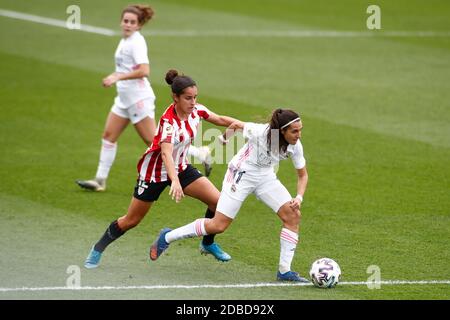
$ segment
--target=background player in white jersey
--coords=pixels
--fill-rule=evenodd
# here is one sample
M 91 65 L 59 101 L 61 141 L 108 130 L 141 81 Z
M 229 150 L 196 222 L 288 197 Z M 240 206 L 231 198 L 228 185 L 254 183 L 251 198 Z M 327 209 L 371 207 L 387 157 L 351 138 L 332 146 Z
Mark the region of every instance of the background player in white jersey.
M 147 78 L 150 71 L 146 40 L 139 31 L 152 17 L 154 12 L 150 6 L 142 5 L 130 5 L 123 10 L 121 17 L 122 38 L 115 52 L 116 67 L 114 72 L 103 79 L 103 87 L 110 87 L 116 84 L 118 94 L 107 118 L 103 134 L 99 162 L 95 179 L 91 180 L 77 180 L 76 183 L 83 188 L 95 191 L 104 191 L 106 187 L 106 181 L 116 156 L 117 150 L 117 140 L 131 121 L 139 135 L 149 147 L 152 143 L 155 133 L 155 95 Z M 211 159 L 208 147 L 193 148 L 188 152 L 202 161 L 205 166 L 205 174 L 209 175 L 211 169 L 210 164 Z
M 198 219 L 189 224 L 174 230 L 166 228 L 161 231 L 159 236 L 151 246 L 151 259 L 156 260 L 171 242 L 184 238 L 221 233 L 227 229 L 237 214 L 244 200 L 252 193 L 277 213 L 283 224 L 280 235 L 281 248 L 277 280 L 285 281 L 310 282 L 290 269 L 298 239 L 300 216 L 300 208 L 307 185 L 308 177 L 302 145 L 300 139 L 303 125 L 298 114 L 291 110 L 277 109 L 273 113 L 269 124 L 261 124 L 237 122 L 232 124 L 221 138 L 226 143 L 230 130 L 243 130 L 243 135 L 247 142 L 234 157 L 229 164 L 227 173 L 223 181 L 223 185 L 215 216 L 211 219 Z M 297 195 L 293 198 L 277 177 L 273 167 L 286 158 L 291 158 L 297 173 Z
M 166 110 L 159 121 L 158 130 L 151 146 L 147 150 L 138 163 L 138 170 L 139 176 L 127 214 L 112 222 L 98 242 L 92 248 L 85 262 L 85 268 L 94 268 L 98 266 L 102 253 L 109 244 L 121 236 L 128 230 L 138 225 L 166 187 L 170 186 L 170 194 L 177 203 L 186 195 L 190 196 L 204 202 L 207 206 L 205 217 L 213 218 L 220 193 L 214 185 L 196 169 L 187 162 L 186 153 L 195 137 L 201 120 L 205 120 L 219 126 L 228 126 L 237 120 L 230 117 L 216 115 L 204 106 L 197 103 L 197 85 L 190 77 L 178 74 L 177 70 L 169 70 L 166 75 L 166 82 L 171 85 L 173 102 Z M 204 236 L 200 249 L 203 254 L 211 254 L 220 261 L 227 261 L 232 258 L 219 247 L 214 241 L 214 235 Z

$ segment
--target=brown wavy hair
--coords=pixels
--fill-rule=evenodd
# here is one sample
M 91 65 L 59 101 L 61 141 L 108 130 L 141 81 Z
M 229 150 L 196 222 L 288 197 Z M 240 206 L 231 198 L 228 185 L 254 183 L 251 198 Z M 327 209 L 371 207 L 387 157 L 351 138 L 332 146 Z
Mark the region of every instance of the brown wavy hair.
M 153 16 L 154 15 L 154 11 L 150 6 L 141 4 L 136 4 L 134 5 L 130 5 L 123 9 L 121 16 L 121 18 L 123 18 L 124 14 L 128 12 L 129 13 L 133 13 L 137 15 L 139 25 L 142 26 L 146 24 Z

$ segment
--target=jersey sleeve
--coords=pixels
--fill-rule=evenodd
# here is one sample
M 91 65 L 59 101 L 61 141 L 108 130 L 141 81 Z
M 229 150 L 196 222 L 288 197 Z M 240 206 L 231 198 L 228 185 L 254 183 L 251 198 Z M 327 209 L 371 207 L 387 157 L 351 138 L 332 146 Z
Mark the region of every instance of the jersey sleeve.
M 294 149 L 292 155 L 292 160 L 293 164 L 296 169 L 301 169 L 305 167 L 306 165 L 306 161 L 304 157 L 302 144 L 301 143 L 299 139 L 294 147 Z
M 165 142 L 168 143 L 174 143 L 174 128 L 172 124 L 168 119 L 162 119 L 162 123 L 160 123 L 161 137 L 159 144 L 160 145 Z
M 255 123 L 247 122 L 244 125 L 243 131 L 243 135 L 245 139 L 249 139 L 249 140 L 257 138 L 263 135 L 267 132 L 268 125 L 266 124 L 259 124 Z
M 142 36 L 142 38 L 138 38 L 134 44 L 133 45 L 133 53 L 132 51 L 133 58 L 136 64 L 136 65 L 145 64 L 149 64 L 148 54 L 147 45 L 145 40 Z
M 196 105 L 197 111 L 197 112 L 200 118 L 204 119 L 208 119 L 211 113 L 211 112 L 206 106 L 199 104 Z

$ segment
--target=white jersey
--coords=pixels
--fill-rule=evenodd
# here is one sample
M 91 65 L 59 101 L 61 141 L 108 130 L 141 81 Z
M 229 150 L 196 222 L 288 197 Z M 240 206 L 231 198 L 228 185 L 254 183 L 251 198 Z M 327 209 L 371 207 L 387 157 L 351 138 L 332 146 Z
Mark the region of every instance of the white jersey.
M 301 169 L 305 167 L 306 163 L 303 153 L 303 148 L 299 139 L 295 145 L 288 145 L 286 151 L 280 153 L 277 148 L 271 151 L 268 150 L 267 138 L 268 130 L 270 129 L 269 124 L 259 124 L 246 122 L 244 126 L 243 133 L 244 138 L 248 140 L 246 143 L 233 158 L 230 162 L 229 167 L 233 169 L 244 170 L 259 169 L 267 169 L 273 171 L 274 166 L 278 165 L 279 161 L 284 159 L 291 158 L 295 168 L 297 169 Z
M 149 61 L 147 53 L 147 45 L 145 39 L 138 30 L 128 37 L 128 38 L 122 38 L 115 52 L 115 59 L 116 65 L 115 72 L 122 73 L 128 73 L 134 70 L 141 64 L 149 64 Z M 119 107 L 126 108 L 140 100 L 151 97 L 156 97 L 146 76 L 138 79 L 122 80 L 116 83 L 117 90 L 120 98 L 120 102 Z

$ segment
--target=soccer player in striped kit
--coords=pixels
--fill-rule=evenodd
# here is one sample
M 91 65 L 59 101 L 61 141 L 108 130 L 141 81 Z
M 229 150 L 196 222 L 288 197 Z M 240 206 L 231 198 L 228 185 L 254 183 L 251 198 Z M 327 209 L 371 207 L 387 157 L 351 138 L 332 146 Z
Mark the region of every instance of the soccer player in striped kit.
M 95 179 L 89 180 L 77 180 L 76 183 L 82 188 L 94 191 L 105 191 L 107 179 L 117 153 L 117 141 L 122 133 L 131 121 L 139 135 L 149 147 L 152 143 L 156 130 L 155 117 L 155 95 L 147 78 L 150 72 L 146 41 L 140 32 L 141 28 L 151 19 L 154 13 L 151 7 L 144 5 L 130 5 L 123 10 L 121 17 L 122 38 L 115 52 L 115 59 L 116 65 L 115 72 L 103 79 L 103 87 L 110 87 L 116 84 L 118 93 L 107 119 L 103 134 L 99 162 Z M 211 160 L 209 148 L 206 146 L 199 148 L 192 146 L 188 153 L 202 161 L 205 167 L 205 173 L 208 177 L 211 170 Z
M 107 246 L 141 221 L 166 187 L 170 186 L 169 193 L 176 202 L 180 202 L 185 195 L 195 198 L 203 202 L 208 206 L 205 217 L 213 218 L 220 193 L 214 185 L 187 161 L 187 152 L 196 135 L 201 120 L 205 120 L 219 126 L 227 127 L 238 120 L 230 117 L 217 115 L 204 106 L 197 103 L 197 86 L 193 79 L 184 75 L 179 75 L 176 70 L 169 70 L 166 75 L 166 82 L 171 86 L 173 102 L 166 110 L 160 119 L 157 132 L 152 144 L 147 150 L 138 163 L 138 179 L 127 214 L 112 222 L 98 242 L 92 248 L 85 262 L 85 268 L 94 268 L 98 266 L 103 252 Z M 203 237 L 199 250 L 204 254 L 211 254 L 220 261 L 227 261 L 232 258 L 214 242 L 214 234 Z
M 302 145 L 300 139 L 303 126 L 299 116 L 296 112 L 286 109 L 277 109 L 273 113 L 269 124 L 244 123 L 240 122 L 233 123 L 225 133 L 225 136 L 218 136 L 222 141 L 227 142 L 228 135 L 236 130 L 243 130 L 243 135 L 247 142 L 234 157 L 229 164 L 227 173 L 224 179 L 221 193 L 214 218 L 210 219 L 206 218 L 198 219 L 191 223 L 174 230 L 164 228 L 151 247 L 151 259 L 155 260 L 168 248 L 169 244 L 177 240 L 190 237 L 210 235 L 224 232 L 236 216 L 243 202 L 250 194 L 254 193 L 256 197 L 277 213 L 283 224 L 280 235 L 280 251 L 279 268 L 277 272 L 277 280 L 284 281 L 310 282 L 291 269 L 291 264 L 299 238 L 300 208 L 307 185 L 308 177 Z M 274 168 L 280 161 L 290 157 L 297 172 L 297 195 L 293 197 L 277 178 Z

